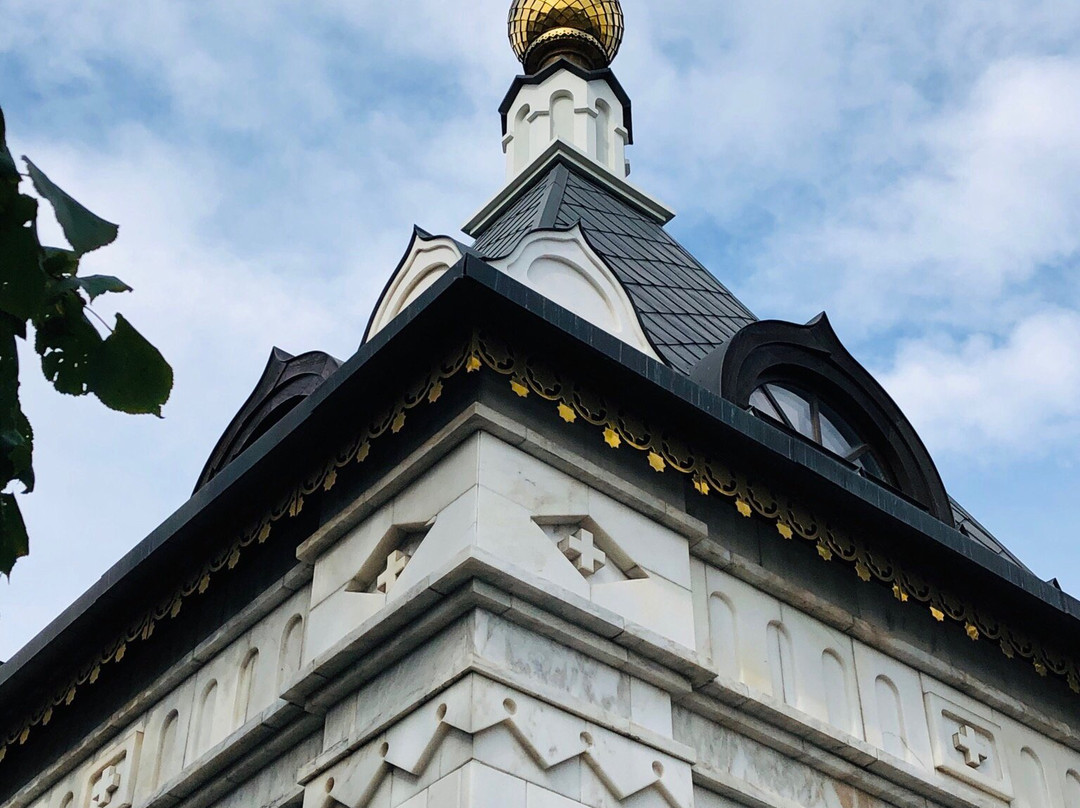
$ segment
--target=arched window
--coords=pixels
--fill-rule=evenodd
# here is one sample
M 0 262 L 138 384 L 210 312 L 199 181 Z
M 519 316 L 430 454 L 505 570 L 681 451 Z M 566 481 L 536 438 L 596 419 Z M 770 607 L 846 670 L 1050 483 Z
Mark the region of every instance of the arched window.
M 935 465 L 911 424 L 879 383 L 845 349 L 824 314 L 804 325 L 774 321 L 759 321 L 746 326 L 725 343 L 701 359 L 691 371 L 691 379 L 736 405 L 794 432 L 854 466 L 866 476 L 884 484 L 949 525 L 956 525 L 952 507 Z
M 757 414 L 766 416 L 818 445 L 875 478 L 894 486 L 894 478 L 868 440 L 819 395 L 788 384 L 766 383 L 758 387 L 751 395 L 749 404 Z

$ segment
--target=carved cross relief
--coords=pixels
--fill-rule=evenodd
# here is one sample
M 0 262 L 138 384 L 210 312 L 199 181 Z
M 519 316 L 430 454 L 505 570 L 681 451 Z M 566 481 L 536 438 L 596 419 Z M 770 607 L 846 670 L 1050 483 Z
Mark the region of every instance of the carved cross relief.
M 986 738 L 967 724 L 961 726 L 958 732 L 953 735 L 953 741 L 955 749 L 964 755 L 966 765 L 971 768 L 978 769 L 989 759 L 992 749 Z
M 423 541 L 434 520 L 424 525 L 392 525 L 366 558 L 345 589 L 349 592 L 367 594 L 388 594 L 397 583 Z
M 572 561 L 580 572 L 587 577 L 593 574 L 606 565 L 608 556 L 596 546 L 594 534 L 584 528 L 580 528 L 558 542 L 560 550 Z
M 121 776 L 115 765 L 111 765 L 104 770 L 94 786 L 91 796 L 92 803 L 100 808 L 108 805 L 112 802 L 113 796 L 119 789 L 121 781 Z
M 410 560 L 410 556 L 399 550 L 394 550 L 388 555 L 385 570 L 377 576 L 376 585 L 377 591 L 387 595 L 399 578 Z

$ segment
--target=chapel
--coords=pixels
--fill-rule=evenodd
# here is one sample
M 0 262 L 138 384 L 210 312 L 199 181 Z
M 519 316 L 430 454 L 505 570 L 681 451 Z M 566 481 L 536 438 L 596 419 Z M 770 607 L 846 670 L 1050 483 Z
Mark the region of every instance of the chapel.
M 507 179 L 454 236 L 414 229 L 367 324 L 355 324 L 358 351 L 346 360 L 274 350 L 255 388 L 212 449 L 190 499 L 0 670 L 0 806 L 32 808 L 1080 808 L 1080 602 L 1035 575 L 950 496 L 929 453 L 908 419 L 821 314 L 803 323 L 760 318 L 667 232 L 675 212 L 631 181 L 628 155 L 634 140 L 631 98 L 611 69 L 625 34 L 620 0 L 513 0 L 508 17 L 509 40 L 522 65 L 499 109 Z

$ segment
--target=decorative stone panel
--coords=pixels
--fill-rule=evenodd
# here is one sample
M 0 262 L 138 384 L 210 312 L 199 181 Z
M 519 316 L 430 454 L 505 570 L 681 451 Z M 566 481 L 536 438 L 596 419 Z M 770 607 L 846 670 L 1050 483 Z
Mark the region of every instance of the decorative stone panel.
M 1005 801 L 1011 801 L 1014 795 L 1009 771 L 1001 750 L 1003 739 L 1002 728 L 997 724 L 936 693 L 927 693 L 925 697 L 935 766 L 937 770 L 958 779 Z
M 116 744 L 106 748 L 97 758 L 92 769 L 85 795 L 85 808 L 129 808 L 133 803 L 143 737 L 142 731 L 131 731 Z

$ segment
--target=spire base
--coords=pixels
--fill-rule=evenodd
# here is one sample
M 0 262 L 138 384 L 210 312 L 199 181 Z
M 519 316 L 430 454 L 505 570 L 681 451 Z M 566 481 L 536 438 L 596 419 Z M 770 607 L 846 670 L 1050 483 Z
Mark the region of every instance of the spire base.
M 589 33 L 571 28 L 561 27 L 547 32 L 535 40 L 526 52 L 522 60 L 526 74 L 535 75 L 562 58 L 588 71 L 601 69 L 607 66 L 608 60 L 601 43 Z

